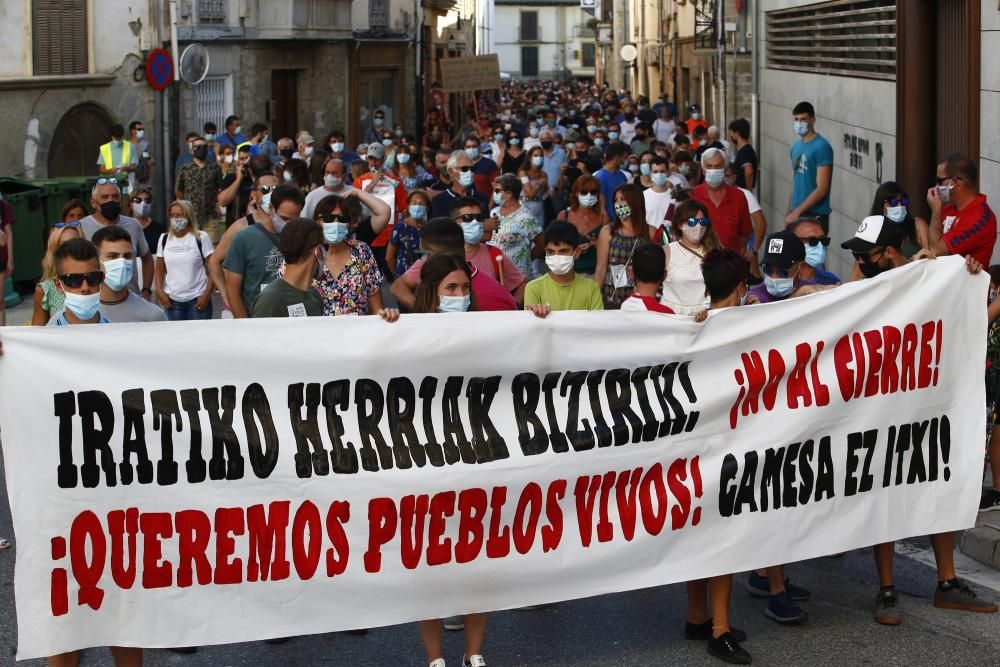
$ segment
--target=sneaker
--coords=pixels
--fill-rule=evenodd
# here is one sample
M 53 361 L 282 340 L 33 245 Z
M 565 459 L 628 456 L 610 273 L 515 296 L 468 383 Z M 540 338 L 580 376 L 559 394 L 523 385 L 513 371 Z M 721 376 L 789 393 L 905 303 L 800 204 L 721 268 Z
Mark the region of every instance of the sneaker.
M 751 571 L 746 584 L 746 589 L 748 593 L 755 597 L 764 598 L 771 598 L 770 584 L 767 577 L 758 575 L 755 571 Z M 785 590 L 793 601 L 807 601 L 811 596 L 811 591 L 802 587 L 792 584 L 787 576 L 783 578 Z
M 733 637 L 733 633 L 731 632 L 709 641 L 707 647 L 708 654 L 730 664 L 751 664 L 751 655 L 740 646 L 737 640 Z
M 486 662 L 482 655 L 475 654 L 470 656 L 467 659 L 463 654 L 463 667 L 486 667 Z
M 902 615 L 898 603 L 898 598 L 895 589 L 880 590 L 876 598 L 875 619 L 879 624 L 886 625 L 896 625 L 900 624 Z
M 986 613 L 995 613 L 999 609 L 995 603 L 979 599 L 975 593 L 966 585 L 956 578 L 950 581 L 940 582 L 935 592 L 934 599 L 934 606 L 943 609 L 952 609 Z
M 460 631 L 464 629 L 464 616 L 459 615 L 457 616 L 453 616 L 443 619 L 443 626 L 445 630 L 454 631 Z
M 1000 491 L 991 488 L 984 491 L 982 495 L 979 507 L 979 511 L 987 511 L 1000 510 Z
M 700 624 L 685 623 L 685 638 L 689 640 L 704 641 L 710 641 L 712 638 L 712 619 Z M 746 632 L 731 626 L 729 634 L 738 642 L 743 642 L 747 640 Z
M 444 659 L 442 657 L 431 662 L 428 667 L 446 667 L 446 664 Z
M 778 594 L 770 597 L 765 607 L 764 612 L 765 616 L 781 624 L 795 624 L 803 622 L 807 619 L 807 613 L 793 601 L 787 592 L 782 592 Z

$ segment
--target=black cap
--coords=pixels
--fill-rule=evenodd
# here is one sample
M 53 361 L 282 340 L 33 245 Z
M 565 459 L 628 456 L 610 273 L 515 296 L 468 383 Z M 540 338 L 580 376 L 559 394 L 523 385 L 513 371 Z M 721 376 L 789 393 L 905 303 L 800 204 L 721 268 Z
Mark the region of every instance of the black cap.
M 865 253 L 876 247 L 893 247 L 900 250 L 903 239 L 903 233 L 900 225 L 891 221 L 883 215 L 874 215 L 865 218 L 859 226 L 857 231 L 853 237 L 842 244 L 842 248 L 854 252 Z
M 796 262 L 805 260 L 805 247 L 803 243 L 793 232 L 785 230 L 770 234 L 766 239 L 764 245 L 765 252 L 760 264 L 779 267 L 789 267 Z

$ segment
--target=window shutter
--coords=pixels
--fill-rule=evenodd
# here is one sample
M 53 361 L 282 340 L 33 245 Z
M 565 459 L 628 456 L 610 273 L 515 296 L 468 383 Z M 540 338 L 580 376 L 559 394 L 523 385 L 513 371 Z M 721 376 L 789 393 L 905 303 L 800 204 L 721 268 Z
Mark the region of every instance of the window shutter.
M 32 35 L 34 59 L 34 75 L 55 75 L 84 74 L 88 72 L 88 40 L 86 0 L 32 0 Z

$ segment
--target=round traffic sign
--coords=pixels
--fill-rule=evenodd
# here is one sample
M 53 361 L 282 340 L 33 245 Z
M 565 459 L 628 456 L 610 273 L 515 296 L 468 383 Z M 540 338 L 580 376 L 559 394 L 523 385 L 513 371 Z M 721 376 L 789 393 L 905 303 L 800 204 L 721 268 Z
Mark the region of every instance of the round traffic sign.
M 154 90 L 161 91 L 169 87 L 173 80 L 174 65 L 170 52 L 164 49 L 155 49 L 148 55 L 146 66 L 146 78 L 150 85 Z
M 630 44 L 625 44 L 627 45 L 622 46 L 620 51 L 620 55 L 623 60 L 627 62 L 631 62 L 637 59 L 638 51 L 634 45 Z

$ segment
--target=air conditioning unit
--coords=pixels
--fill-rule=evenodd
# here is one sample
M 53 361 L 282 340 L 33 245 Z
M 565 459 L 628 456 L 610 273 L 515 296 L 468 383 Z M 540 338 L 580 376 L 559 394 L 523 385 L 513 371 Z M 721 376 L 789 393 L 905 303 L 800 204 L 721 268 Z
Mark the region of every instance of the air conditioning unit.
M 647 45 L 646 48 L 645 60 L 647 64 L 654 65 L 660 65 L 660 49 L 659 45 Z

